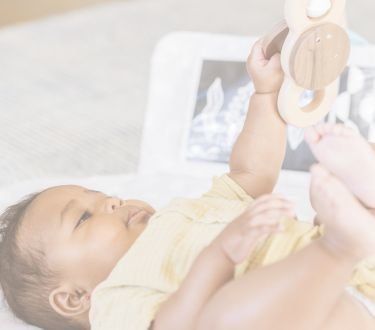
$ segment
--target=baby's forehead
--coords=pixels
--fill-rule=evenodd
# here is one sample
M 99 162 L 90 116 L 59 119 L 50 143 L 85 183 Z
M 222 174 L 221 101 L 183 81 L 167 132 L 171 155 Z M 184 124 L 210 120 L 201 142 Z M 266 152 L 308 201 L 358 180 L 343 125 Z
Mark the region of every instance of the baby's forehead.
M 88 190 L 84 187 L 76 185 L 60 185 L 62 186 L 57 186 L 51 187 L 41 192 L 38 197 L 34 200 L 35 204 L 42 202 L 48 202 L 54 199 L 60 199 L 71 198 L 77 195 L 77 196 L 84 193 L 84 192 Z
M 84 187 L 79 185 L 58 185 L 60 186 L 55 186 L 48 188 L 41 192 L 41 194 L 62 193 L 81 192 L 83 192 L 87 190 L 88 189 Z
M 55 212 L 56 213 L 60 212 L 62 208 L 66 205 L 66 203 L 73 199 L 79 198 L 84 195 L 87 190 L 86 188 L 81 186 L 75 185 L 63 185 L 49 188 L 41 192 L 30 205 L 26 213 L 26 216 L 35 216 L 39 217 L 43 215 L 48 215 L 52 216 Z

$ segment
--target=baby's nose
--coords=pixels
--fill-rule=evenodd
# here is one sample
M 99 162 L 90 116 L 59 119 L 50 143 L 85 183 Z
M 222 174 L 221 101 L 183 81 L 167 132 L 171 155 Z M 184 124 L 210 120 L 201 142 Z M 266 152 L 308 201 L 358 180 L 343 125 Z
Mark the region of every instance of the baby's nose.
M 104 207 L 106 212 L 108 213 L 112 213 L 118 209 L 118 208 L 122 206 L 122 202 L 121 199 L 113 197 L 110 197 L 106 199 Z

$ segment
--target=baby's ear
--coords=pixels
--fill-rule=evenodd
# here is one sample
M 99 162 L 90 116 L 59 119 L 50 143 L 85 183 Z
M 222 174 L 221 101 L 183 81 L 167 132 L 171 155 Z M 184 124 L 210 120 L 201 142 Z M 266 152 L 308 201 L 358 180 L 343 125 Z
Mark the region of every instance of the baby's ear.
M 68 287 L 62 286 L 50 292 L 49 298 L 49 302 L 51 306 L 55 311 L 57 313 L 65 317 L 72 318 L 70 317 L 78 316 L 86 312 L 90 309 L 90 295 L 87 291 L 83 290 L 72 289 Z

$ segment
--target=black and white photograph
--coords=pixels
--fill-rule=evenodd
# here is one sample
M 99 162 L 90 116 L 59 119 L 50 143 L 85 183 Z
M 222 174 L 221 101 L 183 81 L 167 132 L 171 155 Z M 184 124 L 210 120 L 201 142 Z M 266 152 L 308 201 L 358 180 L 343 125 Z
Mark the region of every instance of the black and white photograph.
M 248 108 L 249 97 L 254 91 L 254 86 L 246 71 L 245 62 L 203 60 L 200 82 L 196 98 L 196 104 L 188 140 L 187 157 L 190 160 L 207 161 L 225 163 L 229 161 L 230 151 L 242 127 Z M 347 66 L 340 79 L 339 94 L 330 112 L 324 120 L 333 123 L 342 123 L 358 131 L 370 141 L 375 141 L 375 67 Z M 310 150 L 304 141 L 304 130 L 288 125 L 288 139 L 286 156 L 283 165 L 283 169 L 297 171 L 308 171 L 315 160 Z M 314 94 L 310 91 L 305 91 L 300 100 L 301 104 L 310 103 Z

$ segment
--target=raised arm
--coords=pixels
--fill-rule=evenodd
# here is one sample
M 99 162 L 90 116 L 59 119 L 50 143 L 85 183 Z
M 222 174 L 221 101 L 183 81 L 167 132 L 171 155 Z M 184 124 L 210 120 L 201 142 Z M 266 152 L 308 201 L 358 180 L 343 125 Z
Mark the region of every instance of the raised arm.
M 255 86 L 255 93 L 250 100 L 248 113 L 242 130 L 233 148 L 230 160 L 230 171 L 229 176 L 233 179 L 251 196 L 255 198 L 263 194 L 272 192 L 280 171 L 285 154 L 286 145 L 287 129 L 286 125 L 279 115 L 277 107 L 277 99 L 279 90 L 283 80 L 283 74 L 280 63 L 280 58 L 279 54 L 274 55 L 269 61 L 265 59 L 262 47 L 262 42 L 258 41 L 254 46 L 248 60 L 247 67 Z

